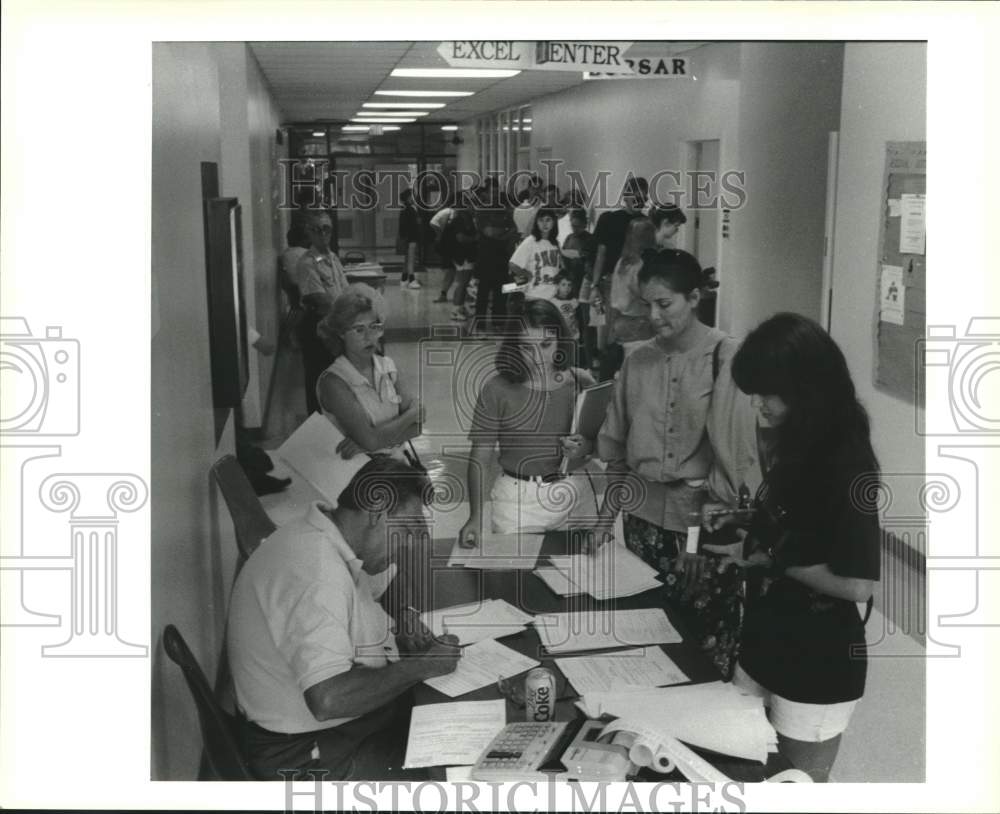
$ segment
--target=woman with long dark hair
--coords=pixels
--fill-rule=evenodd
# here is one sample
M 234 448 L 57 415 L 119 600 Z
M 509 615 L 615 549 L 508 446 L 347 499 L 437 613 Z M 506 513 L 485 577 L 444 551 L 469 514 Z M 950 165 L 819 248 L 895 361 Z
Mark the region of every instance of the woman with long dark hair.
M 857 603 L 869 602 L 880 571 L 880 531 L 875 500 L 879 484 L 879 467 L 871 444 L 869 419 L 857 396 L 842 352 L 829 335 L 812 319 L 784 312 L 764 321 L 744 341 L 733 360 L 732 375 L 739 389 L 750 395 L 759 415 L 759 439 L 767 474 L 755 501 L 744 556 L 751 569 L 751 595 L 744 621 L 735 685 L 764 698 L 779 738 L 779 748 L 797 768 L 808 771 L 817 782 L 827 780 L 849 718 L 864 690 L 867 666 L 864 623 Z M 708 515 L 710 528 L 732 520 L 734 515 Z
M 484 530 L 482 509 L 485 492 L 484 474 L 492 469 L 494 450 L 499 447 L 500 473 L 489 492 L 492 503 L 492 529 L 493 533 L 538 532 L 564 527 L 579 497 L 591 493 L 583 478 L 573 472 L 583 465 L 592 448 L 592 442 L 569 432 L 578 391 L 595 383 L 589 373 L 573 366 L 575 346 L 556 307 L 547 300 L 529 300 L 508 318 L 507 331 L 495 358 L 496 375 L 486 381 L 479 393 L 469 436 L 471 443 L 468 483 L 471 515 L 459 534 L 460 545 L 476 546 Z M 563 457 L 569 460 L 568 475 L 560 471 Z

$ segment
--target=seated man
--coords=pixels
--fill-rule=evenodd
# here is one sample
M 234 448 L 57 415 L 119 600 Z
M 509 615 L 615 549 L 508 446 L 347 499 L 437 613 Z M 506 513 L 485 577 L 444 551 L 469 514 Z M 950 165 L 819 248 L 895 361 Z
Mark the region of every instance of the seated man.
M 401 765 L 408 723 L 407 690 L 425 679 L 454 671 L 460 654 L 455 637 L 434 640 L 412 612 L 406 620 L 410 629 L 395 637 L 392 621 L 377 601 L 371 577 L 394 565 L 400 566 L 392 588 L 398 600 L 412 569 L 407 562 L 426 563 L 417 540 L 425 535 L 424 498 L 431 493 L 426 475 L 395 459 L 380 455 L 363 466 L 342 493 L 336 509 L 314 503 L 306 517 L 278 529 L 249 557 L 234 585 L 227 634 L 227 645 L 239 711 L 238 736 L 253 773 L 261 779 L 280 779 L 279 769 L 326 769 L 328 779 L 398 779 L 386 768 Z

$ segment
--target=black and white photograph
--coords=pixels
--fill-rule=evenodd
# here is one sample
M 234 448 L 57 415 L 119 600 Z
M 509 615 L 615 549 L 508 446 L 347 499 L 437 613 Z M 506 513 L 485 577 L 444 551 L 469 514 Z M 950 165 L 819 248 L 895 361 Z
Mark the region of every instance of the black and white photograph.
M 987 286 L 996 172 L 996 8 L 925 4 L 399 3 L 207 4 L 174 15 L 124 3 L 91 15 L 70 4 L 39 12 L 15 2 L 4 39 L 2 398 L 3 552 L 2 805 L 14 808 L 183 808 L 289 810 L 833 810 L 837 809 L 994 811 L 1000 800 L 989 771 L 1000 746 L 989 724 L 1000 589 L 990 514 L 1000 423 L 997 300 Z M 38 764 L 73 755 L 67 783 L 47 784 Z M 72 56 L 60 65 L 37 54 L 41 42 Z

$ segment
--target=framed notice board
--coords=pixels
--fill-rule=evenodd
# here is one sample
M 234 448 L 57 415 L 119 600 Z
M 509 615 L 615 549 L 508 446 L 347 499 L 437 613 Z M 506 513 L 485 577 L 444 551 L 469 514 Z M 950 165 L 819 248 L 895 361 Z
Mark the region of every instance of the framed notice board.
M 917 364 L 917 341 L 924 338 L 926 325 L 926 241 L 925 232 L 926 142 L 887 142 L 884 174 L 881 189 L 880 229 L 875 291 L 875 386 L 894 396 L 913 402 L 917 391 L 923 392 L 923 367 Z

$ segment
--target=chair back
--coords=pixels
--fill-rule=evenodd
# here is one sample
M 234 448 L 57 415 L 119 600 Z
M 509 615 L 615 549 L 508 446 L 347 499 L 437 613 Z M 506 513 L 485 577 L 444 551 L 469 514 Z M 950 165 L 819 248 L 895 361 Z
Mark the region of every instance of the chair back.
M 212 471 L 228 507 L 235 529 L 237 544 L 241 555 L 244 559 L 248 558 L 264 539 L 274 532 L 276 526 L 267 515 L 241 465 L 235 456 L 228 454 L 218 460 L 212 467 Z
M 204 758 L 215 778 L 223 780 L 254 780 L 241 752 L 234 734 L 234 720 L 223 711 L 210 687 L 200 666 L 177 628 L 171 624 L 165 627 L 163 635 L 164 648 L 169 658 L 181 668 L 197 708 L 204 747 Z
M 345 253 L 343 259 L 344 264 L 353 264 L 364 263 L 366 259 L 366 255 L 362 252 L 357 250 L 352 250 Z

